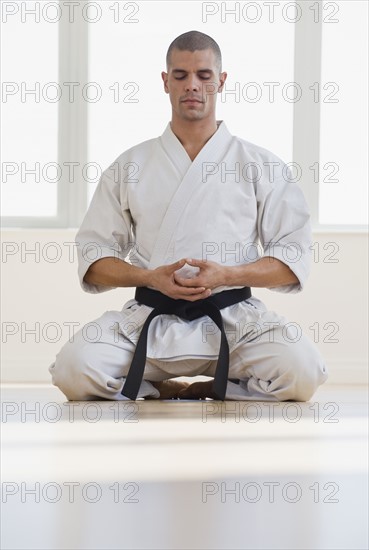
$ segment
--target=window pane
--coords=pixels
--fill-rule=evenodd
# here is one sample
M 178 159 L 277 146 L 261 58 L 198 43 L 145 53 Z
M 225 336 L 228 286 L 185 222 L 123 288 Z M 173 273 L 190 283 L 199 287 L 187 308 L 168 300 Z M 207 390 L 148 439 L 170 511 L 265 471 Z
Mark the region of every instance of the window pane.
M 122 152 L 140 142 L 161 135 L 171 117 L 169 97 L 164 92 L 160 72 L 166 70 L 165 59 L 167 49 L 173 38 L 194 28 L 210 35 L 218 42 L 222 51 L 223 67 L 228 76 L 223 94 L 218 96 L 217 118 L 225 121 L 231 133 L 269 149 L 287 161 L 292 161 L 293 102 L 286 98 L 284 86 L 293 80 L 294 24 L 282 16 L 282 8 L 287 2 L 281 2 L 274 9 L 274 19 L 270 13 L 271 6 L 251 2 L 246 12 L 242 3 L 209 3 L 176 1 L 131 3 L 128 10 L 124 2 L 106 3 L 100 4 L 102 10 L 100 20 L 89 28 L 89 82 L 96 82 L 101 95 L 100 101 L 89 102 L 89 162 L 95 162 L 104 170 Z M 97 185 L 95 181 L 90 187 L 89 198 Z M 211 4 L 216 13 L 204 6 Z M 293 19 L 293 12 L 289 11 L 289 18 Z M 230 13 L 232 5 L 236 12 Z
M 351 0 L 337 3 L 323 2 L 323 19 L 337 19 L 339 22 L 323 23 L 321 110 L 320 181 L 320 198 L 319 221 L 326 224 L 368 224 L 367 137 L 367 124 L 368 118 L 367 103 L 368 53 L 367 36 L 368 2 Z M 339 11 L 333 15 L 334 6 L 339 6 Z
M 2 216 L 55 216 L 57 211 L 57 181 L 60 176 L 57 166 L 57 145 L 58 101 L 58 30 L 56 2 L 45 11 L 43 2 L 16 2 L 8 4 L 19 9 L 6 16 L 3 9 L 2 36 L 2 73 L 3 87 L 2 110 Z

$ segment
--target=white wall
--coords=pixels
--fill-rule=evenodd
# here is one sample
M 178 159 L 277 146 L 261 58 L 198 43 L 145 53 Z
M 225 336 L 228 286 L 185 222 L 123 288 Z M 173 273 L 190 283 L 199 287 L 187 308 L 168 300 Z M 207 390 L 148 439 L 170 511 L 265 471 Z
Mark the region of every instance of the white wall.
M 73 243 L 76 230 L 3 230 L 2 235 L 2 339 L 2 381 L 50 382 L 48 367 L 64 342 L 68 340 L 70 323 L 77 323 L 75 331 L 85 323 L 98 317 L 106 310 L 120 310 L 127 299 L 133 297 L 134 289 L 118 289 L 98 295 L 85 294 L 78 284 L 76 259 L 73 255 Z M 367 381 L 367 345 L 368 323 L 367 315 L 368 239 L 365 233 L 314 234 L 316 258 L 308 284 L 302 293 L 293 295 L 281 294 L 264 289 L 254 289 L 253 293 L 265 302 L 269 308 L 277 311 L 298 324 L 310 338 L 314 339 L 313 325 L 320 330 L 317 345 L 325 357 L 329 370 L 331 383 L 363 383 Z M 332 337 L 339 342 L 327 342 L 336 324 L 339 331 Z M 36 249 L 40 252 L 24 255 L 26 250 Z M 36 328 L 36 336 L 25 331 Z M 57 262 L 52 261 L 58 251 L 60 256 Z M 329 262 L 329 256 L 338 262 Z M 8 255 L 3 255 L 6 248 Z M 49 244 L 56 243 L 57 247 Z

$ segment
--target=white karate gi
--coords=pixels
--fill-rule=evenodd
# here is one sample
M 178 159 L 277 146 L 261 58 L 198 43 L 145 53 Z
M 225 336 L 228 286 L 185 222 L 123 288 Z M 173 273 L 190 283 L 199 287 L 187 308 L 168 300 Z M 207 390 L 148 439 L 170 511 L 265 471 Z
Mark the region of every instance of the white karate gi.
M 81 287 L 89 293 L 106 292 L 110 287 L 89 284 L 82 280 L 91 263 L 101 258 L 114 256 L 140 267 L 153 269 L 183 258 L 201 258 L 232 266 L 246 264 L 264 256 L 277 258 L 289 266 L 300 282 L 271 289 L 291 293 L 301 292 L 309 272 L 311 235 L 308 208 L 302 193 L 285 164 L 271 152 L 232 135 L 221 120 L 216 131 L 192 162 L 169 124 L 162 135 L 133 147 L 119 156 L 103 173 L 83 222 L 76 236 Z M 221 310 L 230 350 L 229 378 L 240 380 L 239 384 L 228 382 L 226 398 L 249 400 L 308 400 L 327 377 L 324 361 L 313 343 L 285 319 L 267 308 L 260 300 L 254 297 Z M 109 311 L 91 323 L 91 337 L 86 326 L 63 346 L 50 368 L 53 381 L 70 400 L 126 399 L 121 393 L 142 325 L 152 309 L 131 299 L 119 311 Z M 213 322 L 207 316 L 189 322 L 172 315 L 161 315 L 152 320 L 149 330 L 146 368 L 138 397 L 159 397 L 159 392 L 149 383 L 177 376 L 214 375 L 221 335 Z M 190 277 L 197 269 L 185 265 L 182 271 Z M 219 292 L 232 287 L 222 286 L 212 292 Z

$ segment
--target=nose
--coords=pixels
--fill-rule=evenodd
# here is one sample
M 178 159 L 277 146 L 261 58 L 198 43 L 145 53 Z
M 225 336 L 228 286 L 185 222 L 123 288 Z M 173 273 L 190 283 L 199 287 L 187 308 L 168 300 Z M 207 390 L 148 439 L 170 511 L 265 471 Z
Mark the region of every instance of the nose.
M 185 88 L 186 92 L 193 91 L 199 91 L 200 89 L 200 84 L 198 79 L 196 75 L 188 75 L 188 77 L 186 80 L 185 84 Z

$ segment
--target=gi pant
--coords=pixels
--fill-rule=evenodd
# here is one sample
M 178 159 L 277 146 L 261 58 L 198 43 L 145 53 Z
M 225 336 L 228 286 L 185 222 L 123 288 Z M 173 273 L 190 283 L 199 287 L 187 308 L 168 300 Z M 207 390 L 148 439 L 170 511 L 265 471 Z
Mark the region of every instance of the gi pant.
M 243 400 L 283 401 L 287 400 L 306 401 L 310 399 L 316 390 L 327 378 L 327 370 L 322 357 L 314 344 L 298 328 L 297 323 L 289 323 L 287 319 L 265 309 L 259 315 L 258 327 L 233 343 L 229 337 L 230 353 L 229 378 L 240 380 L 239 384 L 228 381 L 226 399 Z M 116 330 L 117 323 L 122 322 L 122 313 L 118 311 L 108 311 L 99 318 L 83 327 L 67 341 L 56 356 L 56 360 L 49 367 L 53 382 L 66 396 L 68 400 L 128 400 L 121 392 L 135 349 L 135 344 L 123 334 Z M 160 393 L 149 381 L 160 381 L 180 376 L 214 376 L 218 356 L 194 357 L 189 349 L 189 357 L 164 359 L 147 357 L 144 376 L 137 398 L 149 397 L 158 398 Z

